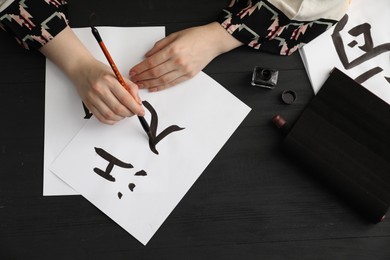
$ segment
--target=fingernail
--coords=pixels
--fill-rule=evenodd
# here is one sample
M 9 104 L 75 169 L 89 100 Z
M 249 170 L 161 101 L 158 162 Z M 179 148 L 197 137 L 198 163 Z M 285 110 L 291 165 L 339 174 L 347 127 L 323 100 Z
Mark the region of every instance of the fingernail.
M 137 84 L 140 89 L 144 89 L 142 88 L 146 87 L 142 84 Z
M 140 97 L 138 96 L 140 95 L 137 96 L 138 100 L 137 100 L 140 105 L 142 105 L 142 101 Z
M 152 92 L 157 92 L 158 89 L 156 88 L 150 88 L 149 91 Z
M 129 73 L 130 77 L 132 77 L 136 75 L 137 73 L 134 71 L 130 71 Z

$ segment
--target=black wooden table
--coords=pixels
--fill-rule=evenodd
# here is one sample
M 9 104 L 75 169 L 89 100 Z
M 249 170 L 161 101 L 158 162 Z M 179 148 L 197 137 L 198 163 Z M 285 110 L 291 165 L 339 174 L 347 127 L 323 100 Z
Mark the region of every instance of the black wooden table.
M 390 259 L 390 223 L 388 219 L 376 225 L 370 224 L 323 185 L 311 177 L 311 173 L 282 153 L 279 146 L 282 137 L 272 124 L 270 119 L 276 114 L 281 114 L 292 123 L 314 95 L 298 52 L 289 57 L 280 57 L 258 52 L 242 47 L 219 57 L 210 63 L 204 71 L 252 108 L 251 112 L 163 224 L 148 244 L 144 246 L 81 196 L 42 197 L 43 171 L 45 59 L 39 53 L 23 51 L 7 34 L 0 32 L 0 106 L 1 116 L 0 139 L 0 259 Z M 69 18 L 73 27 L 89 26 L 89 15 L 93 12 L 98 15 L 97 25 L 118 26 L 142 26 L 159 25 L 166 26 L 167 34 L 191 26 L 204 24 L 213 21 L 227 0 L 177 0 L 99 1 L 69 1 Z M 251 72 L 255 66 L 262 66 L 280 70 L 278 85 L 273 91 L 250 86 Z M 281 92 L 288 89 L 296 91 L 299 98 L 291 105 L 282 104 L 280 97 Z

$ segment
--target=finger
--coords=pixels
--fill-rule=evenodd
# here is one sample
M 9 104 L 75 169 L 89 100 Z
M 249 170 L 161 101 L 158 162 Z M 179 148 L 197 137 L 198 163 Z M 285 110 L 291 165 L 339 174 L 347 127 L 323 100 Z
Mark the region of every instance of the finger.
M 147 57 L 149 57 L 153 55 L 167 46 L 172 43 L 175 39 L 175 34 L 172 34 L 158 41 L 154 44 L 153 48 L 148 51 L 145 55 Z
M 112 90 L 114 95 L 118 101 L 118 102 L 121 106 L 116 107 L 119 109 L 125 109 L 126 113 L 126 116 L 129 117 L 135 114 L 140 116 L 144 116 L 145 112 L 141 104 L 142 104 L 141 100 L 138 95 L 138 87 L 134 83 L 127 79 L 125 79 L 125 82 L 129 88 L 130 93 L 120 85 L 120 87 L 117 86 Z
M 138 104 L 142 106 L 142 101 L 139 95 L 139 87 L 135 83 L 130 80 L 126 78 L 124 78 L 125 82 L 127 85 L 129 89 L 131 95 Z
M 89 105 L 89 106 L 86 105 L 92 114 L 101 122 L 107 124 L 112 125 L 119 121 L 120 120 L 113 120 L 105 117 L 98 107 L 93 105 Z
M 136 83 L 141 87 L 139 88 L 153 88 L 168 85 L 173 81 L 185 75 L 180 71 L 178 70 L 173 70 L 157 78 L 155 78 L 144 80 Z
M 171 42 L 174 41 L 174 37 L 172 37 L 168 36 L 168 37 L 156 43 L 154 47 L 150 50 L 147 52 L 146 59 L 134 66 L 134 67 L 130 69 L 129 73 L 130 77 L 132 77 L 145 71 L 155 67 L 163 63 L 169 59 L 169 52 L 168 47 Z
M 154 87 L 149 88 L 148 90 L 151 92 L 155 92 L 160 91 L 179 84 L 180 83 L 185 81 L 191 78 L 191 76 L 187 75 L 186 75 L 179 77 L 172 81 L 167 84 Z
M 120 110 L 114 105 L 107 104 L 103 102 L 100 102 L 95 105 L 97 109 L 103 118 L 108 121 L 119 121 L 128 116 L 126 115 L 131 113 L 126 113 L 122 112 L 122 114 L 118 112 Z
M 147 85 L 145 86 L 138 83 L 148 80 L 156 79 L 161 77 L 166 74 L 174 71 L 178 69 L 180 69 L 174 63 L 169 60 L 151 69 L 145 71 L 139 74 L 132 77 L 132 81 L 136 83 L 140 88 L 147 87 L 149 86 Z
M 94 88 L 94 92 L 90 98 L 92 104 L 97 108 L 104 118 L 111 120 L 118 121 L 126 117 L 132 116 L 133 114 L 129 109 L 120 102 L 117 96 L 118 91 L 122 91 L 125 95 L 127 92 L 123 86 L 118 82 L 114 76 L 111 76 L 106 78 L 107 81 L 104 84 Z
M 168 52 L 164 49 L 147 58 L 132 68 L 129 73 L 132 80 L 133 80 L 134 76 L 138 75 L 159 65 L 167 61 L 169 58 Z

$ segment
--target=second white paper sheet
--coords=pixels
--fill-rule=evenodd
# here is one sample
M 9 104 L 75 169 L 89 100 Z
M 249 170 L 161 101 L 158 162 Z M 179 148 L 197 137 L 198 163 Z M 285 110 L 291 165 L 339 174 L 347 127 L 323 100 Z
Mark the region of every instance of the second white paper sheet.
M 218 83 L 202 72 L 195 77 L 177 86 L 155 93 L 150 93 L 145 90 L 140 91 L 141 99 L 150 103 L 158 114 L 157 135 L 170 126 L 176 125 L 184 129 L 169 134 L 156 145 L 159 155 L 151 151 L 146 134 L 143 130 L 136 116 L 121 121 L 115 125 L 104 125 L 92 117 L 53 163 L 50 168 L 53 172 L 137 239 L 145 245 L 151 238 L 237 128 L 250 111 L 250 108 L 239 100 Z M 147 121 L 151 123 L 151 113 L 145 108 Z
M 315 94 L 316 94 L 327 78 L 332 69 L 336 67 L 386 102 L 390 105 L 390 31 L 389 27 L 390 19 L 390 0 L 378 0 L 374 2 L 367 0 L 353 0 L 347 14 L 337 24 L 305 46 L 301 48 L 300 53 L 304 63 Z

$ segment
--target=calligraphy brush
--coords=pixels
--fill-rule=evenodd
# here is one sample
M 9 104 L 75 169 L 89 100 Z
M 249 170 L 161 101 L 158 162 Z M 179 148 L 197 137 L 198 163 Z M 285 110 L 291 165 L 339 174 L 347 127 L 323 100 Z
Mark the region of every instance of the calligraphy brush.
M 97 29 L 93 26 L 91 26 L 91 29 L 92 33 L 97 41 L 102 50 L 110 65 L 116 77 L 121 85 L 131 94 L 131 92 L 129 88 L 124 81 L 117 67 L 114 62 L 105 45 Z M 149 142 L 153 140 L 153 136 L 151 132 L 150 128 L 148 124 L 143 116 L 138 116 L 138 118 L 142 126 L 142 127 L 147 134 L 149 138 Z

